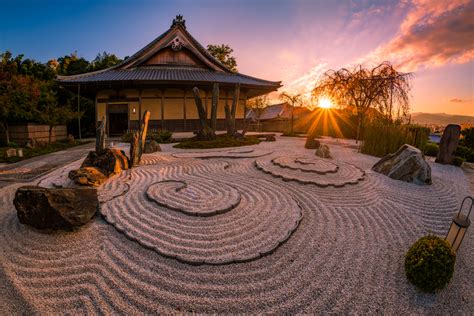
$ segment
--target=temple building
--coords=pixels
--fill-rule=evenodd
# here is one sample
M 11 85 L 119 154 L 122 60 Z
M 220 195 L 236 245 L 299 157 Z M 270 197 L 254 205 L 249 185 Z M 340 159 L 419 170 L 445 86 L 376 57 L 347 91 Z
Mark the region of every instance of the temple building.
M 246 100 L 281 88 L 281 82 L 263 80 L 232 71 L 212 56 L 208 52 L 186 29 L 185 21 L 181 16 L 177 16 L 169 29 L 135 54 L 117 65 L 104 70 L 71 76 L 58 76 L 57 80 L 63 87 L 95 101 L 97 124 L 101 121 L 102 117 L 106 117 L 108 135 L 120 135 L 127 130 L 136 128 L 144 110 L 151 111 L 150 129 L 166 129 L 172 131 L 195 131 L 198 127 L 198 118 L 192 88 L 199 87 L 203 101 L 210 112 L 213 83 L 219 83 L 220 93 L 217 117 L 218 130 L 224 129 L 225 115 L 224 107 L 227 101 L 231 105 L 235 85 L 239 83 L 241 88 L 240 97 L 236 113 L 236 127 L 241 128 L 244 123 Z

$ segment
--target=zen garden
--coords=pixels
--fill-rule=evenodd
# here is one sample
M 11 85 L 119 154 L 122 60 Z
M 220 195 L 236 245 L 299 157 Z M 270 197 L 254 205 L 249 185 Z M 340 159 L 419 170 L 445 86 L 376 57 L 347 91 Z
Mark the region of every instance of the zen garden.
M 0 253 L 0 314 L 173 314 L 178 313 L 267 314 L 472 314 L 474 310 L 473 260 L 474 236 L 470 224 L 473 202 L 474 169 L 474 128 L 451 124 L 444 127 L 439 143 L 430 141 L 430 128 L 410 122 L 410 104 L 415 72 L 401 72 L 394 62 L 384 61 L 372 66 L 361 64 L 326 71 L 314 79 L 310 91 L 288 91 L 282 82 L 260 79 L 239 72 L 229 45 L 202 45 L 190 32 L 182 15 L 177 15 L 168 30 L 124 60 L 105 52 L 90 62 L 74 53 L 44 64 L 7 51 L 1 54 L 0 77 L 1 156 L 0 175 Z M 279 98 L 272 106 L 270 96 Z

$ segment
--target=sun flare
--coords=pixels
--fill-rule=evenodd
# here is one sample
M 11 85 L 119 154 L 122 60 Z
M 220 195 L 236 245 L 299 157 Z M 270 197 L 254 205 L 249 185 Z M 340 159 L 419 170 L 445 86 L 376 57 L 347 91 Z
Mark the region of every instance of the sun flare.
M 320 108 L 329 109 L 333 107 L 332 101 L 330 99 L 326 98 L 323 98 L 319 100 L 319 106 Z

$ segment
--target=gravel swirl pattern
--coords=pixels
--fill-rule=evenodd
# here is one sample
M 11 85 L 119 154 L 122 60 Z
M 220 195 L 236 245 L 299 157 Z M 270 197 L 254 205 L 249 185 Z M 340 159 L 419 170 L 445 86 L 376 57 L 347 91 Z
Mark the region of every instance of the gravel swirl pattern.
M 206 164 L 195 160 L 183 165 L 163 166 L 157 174 L 155 168 L 146 166 L 135 170 L 129 182 L 130 191 L 103 204 L 100 212 L 108 222 L 125 235 L 145 247 L 165 256 L 193 265 L 206 264 L 216 265 L 252 261 L 271 253 L 287 240 L 297 228 L 302 217 L 302 212 L 299 206 L 289 193 L 276 192 L 278 188 L 272 183 L 264 180 L 251 179 L 230 184 L 224 182 L 221 178 L 227 164 L 221 161 L 211 162 Z
M 290 237 L 269 255 L 244 263 L 213 265 L 191 265 L 162 255 L 135 242 L 98 216 L 91 223 L 72 233 L 37 231 L 19 223 L 12 201 L 17 185 L 13 184 L 0 190 L 0 277 L 2 299 L 20 312 L 28 310 L 38 314 L 174 314 L 178 313 L 273 314 L 471 314 L 474 309 L 472 274 L 472 263 L 474 259 L 474 232 L 468 229 L 456 261 L 456 271 L 447 289 L 435 295 L 420 294 L 406 279 L 404 273 L 404 254 L 413 242 L 428 232 L 444 235 L 462 198 L 470 193 L 468 180 L 458 167 L 432 164 L 433 186 L 418 186 L 394 180 L 368 170 L 377 158 L 358 154 L 345 147 L 335 145 L 330 149 L 335 157 L 350 157 L 350 162 L 368 171 L 363 182 L 338 188 L 302 184 L 295 181 L 283 182 L 256 169 L 252 159 L 217 159 L 209 160 L 177 159 L 165 152 L 151 164 L 134 169 L 127 176 L 117 177 L 99 188 L 103 208 L 119 208 L 110 212 L 122 224 L 133 219 L 135 228 L 153 231 L 155 223 L 166 225 L 166 234 L 176 234 L 176 230 L 194 232 L 199 228 L 190 225 L 220 220 L 222 239 L 234 228 L 241 232 L 242 241 L 254 236 L 254 243 L 266 241 L 266 231 L 271 226 L 285 223 L 284 218 L 293 213 L 277 204 L 296 202 L 304 217 Z M 191 216 L 155 205 L 146 199 L 144 181 L 149 184 L 168 179 L 193 184 L 196 177 L 233 186 L 241 195 L 241 203 L 228 213 L 207 217 Z M 263 223 L 260 230 L 256 229 L 245 235 L 246 227 L 240 227 L 259 214 L 262 207 L 268 216 L 273 208 L 278 214 Z M 295 141 L 278 138 L 276 144 L 283 149 L 270 159 L 283 156 L 286 150 L 304 157 L 303 143 L 294 146 Z M 272 149 L 274 145 L 266 142 L 263 149 Z M 257 228 L 260 218 L 248 225 Z M 197 244 L 202 240 L 195 237 L 190 242 Z M 59 177 L 63 171 L 59 170 L 51 177 Z M 126 186 L 118 183 L 127 183 L 130 189 L 124 193 Z M 208 226 L 202 226 L 201 231 L 207 233 Z M 253 210 L 249 203 L 256 203 Z
M 255 158 L 259 157 L 266 156 L 272 153 L 271 151 L 259 149 L 250 149 L 236 149 L 221 151 L 223 150 L 215 151 L 207 151 L 185 152 L 177 152 L 172 154 L 173 157 L 178 158 L 199 158 L 203 159 L 218 158 L 239 159 L 237 158 Z
M 350 164 L 342 162 L 333 163 L 327 160 L 313 158 L 307 158 L 280 157 L 273 159 L 263 158 L 255 160 L 255 167 L 260 170 L 275 177 L 280 178 L 286 181 L 295 181 L 302 184 L 313 184 L 322 187 L 326 187 L 330 186 L 338 188 L 351 184 L 356 184 L 365 178 L 365 173 L 362 169 Z

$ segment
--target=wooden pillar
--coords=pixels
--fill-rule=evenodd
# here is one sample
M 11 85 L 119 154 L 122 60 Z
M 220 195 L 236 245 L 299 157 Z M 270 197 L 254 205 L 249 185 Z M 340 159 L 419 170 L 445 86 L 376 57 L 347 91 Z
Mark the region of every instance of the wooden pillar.
M 78 84 L 78 92 L 77 99 L 78 115 L 78 132 L 79 140 L 81 140 L 81 122 L 79 112 L 80 114 L 80 84 Z
M 246 116 L 247 110 L 247 102 L 248 96 L 247 98 L 247 93 L 245 93 L 244 98 L 244 113 L 242 127 L 243 127 L 243 131 L 246 132 L 247 128 Z
M 187 124 L 186 120 L 187 122 L 186 115 L 186 89 L 184 89 L 183 100 L 183 110 L 184 116 L 183 114 L 184 120 L 184 131 L 186 131 Z
M 164 107 L 164 99 L 165 89 L 161 89 L 160 91 L 161 95 L 161 124 L 162 130 L 165 126 L 164 125 L 164 114 L 165 116 Z
M 139 111 L 138 115 L 139 121 L 142 116 L 142 89 L 139 89 L 139 106 L 138 113 Z
M 94 103 L 95 101 L 95 126 L 97 129 L 99 125 L 98 122 L 98 107 L 97 94 L 96 92 Z

